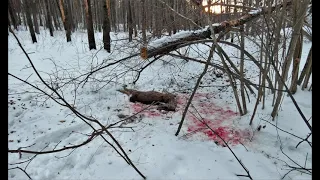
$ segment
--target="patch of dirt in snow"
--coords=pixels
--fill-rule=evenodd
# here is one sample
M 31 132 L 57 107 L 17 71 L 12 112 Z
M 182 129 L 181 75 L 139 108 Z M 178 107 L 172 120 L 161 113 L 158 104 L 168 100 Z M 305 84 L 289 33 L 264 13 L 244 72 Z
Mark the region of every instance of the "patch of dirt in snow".
M 215 103 L 213 98 L 215 94 L 211 93 L 196 93 L 194 97 L 191 105 L 185 119 L 184 125 L 187 125 L 187 129 L 188 133 L 182 136 L 188 138 L 195 137 L 198 135 L 204 135 L 206 140 L 210 140 L 214 141 L 217 145 L 225 146 L 223 142 L 219 137 L 223 138 L 229 145 L 234 145 L 243 144 L 247 143 L 252 135 L 252 131 L 246 128 L 244 129 L 239 126 L 235 125 L 234 121 L 239 114 L 233 111 L 227 106 L 221 107 Z M 161 112 L 155 109 L 156 107 L 139 103 L 130 103 L 130 107 L 134 113 L 139 113 L 148 118 L 161 117 L 165 118 L 167 113 L 175 113 L 173 112 Z M 182 114 L 189 96 L 185 94 L 178 94 L 177 99 L 178 105 L 176 113 Z M 211 129 L 209 129 L 206 125 L 207 124 Z M 203 122 L 200 121 L 202 118 Z

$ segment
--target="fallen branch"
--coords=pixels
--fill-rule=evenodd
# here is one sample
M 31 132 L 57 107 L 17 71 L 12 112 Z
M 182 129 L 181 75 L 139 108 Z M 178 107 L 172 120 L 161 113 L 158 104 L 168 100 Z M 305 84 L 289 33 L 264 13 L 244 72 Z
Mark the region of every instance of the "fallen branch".
M 297 149 L 298 147 L 301 143 L 305 141 L 312 147 L 311 143 L 308 141 L 308 139 L 312 134 L 313 133 L 309 133 L 309 134 L 305 139 L 301 139 L 303 140 L 299 142 L 296 146 Z
M 13 168 L 9 168 L 8 170 L 18 169 L 22 171 L 30 180 L 32 180 L 32 179 L 28 173 L 26 171 L 19 167 L 15 167 Z
M 97 131 L 99 132 L 93 132 L 89 138 L 85 141 L 77 145 L 71 146 L 65 146 L 64 148 L 58 149 L 55 150 L 55 149 L 48 151 L 35 151 L 25 150 L 21 150 L 20 148 L 16 150 L 12 150 L 8 149 L 8 152 L 11 153 L 20 153 L 37 154 L 47 154 L 59 152 L 70 149 L 74 149 L 82 146 L 89 143 L 90 142 L 98 135 L 102 133 L 102 131 Z
M 54 94 L 58 96 L 58 97 L 74 114 L 90 127 L 95 131 L 93 132 L 97 132 L 97 131 L 88 121 L 94 122 L 102 128 L 102 131 L 106 132 L 107 134 L 113 141 L 123 154 L 120 153 L 116 147 L 112 144 L 101 134 L 98 135 L 113 148 L 128 164 L 132 166 L 139 175 L 144 179 L 146 179 L 146 178 L 137 168 L 132 162 L 131 160 L 120 144 L 110 132 L 99 121 L 93 118 L 88 117 L 84 115 L 79 112 L 64 99 L 61 94 L 58 93 L 57 90 L 50 86 L 44 80 L 40 75 L 29 56 L 23 47 L 18 38 L 9 25 L 9 30 L 13 35 L 17 41 L 19 46 L 26 56 L 37 76 L 45 86 L 49 88 Z M 131 56 L 130 56 L 126 58 L 133 57 Z M 99 70 L 94 71 L 95 72 Z M 90 75 L 86 76 L 89 77 L 89 76 Z
M 224 144 L 230 151 L 242 167 L 245 171 L 246 171 L 247 175 L 243 175 L 235 174 L 238 176 L 248 177 L 251 180 L 253 180 L 249 172 L 249 171 L 241 161 L 235 154 L 225 140 L 209 126 L 203 119 L 204 119 L 195 107 L 194 106 L 192 107 L 196 110 L 197 114 L 201 117 L 199 118 L 193 113 L 189 111 L 194 117 L 202 123 L 216 135 L 224 142 Z
M 215 45 L 216 44 L 212 44 L 210 51 L 210 53 L 204 68 L 202 73 L 200 75 L 197 81 L 193 91 L 190 97 L 189 98 L 184 111 L 180 122 L 176 133 L 175 134 L 176 137 L 178 135 L 180 131 L 185 118 L 186 114 L 188 111 L 188 109 L 196 92 L 204 75 L 205 75 L 208 69 L 209 65 L 214 53 Z

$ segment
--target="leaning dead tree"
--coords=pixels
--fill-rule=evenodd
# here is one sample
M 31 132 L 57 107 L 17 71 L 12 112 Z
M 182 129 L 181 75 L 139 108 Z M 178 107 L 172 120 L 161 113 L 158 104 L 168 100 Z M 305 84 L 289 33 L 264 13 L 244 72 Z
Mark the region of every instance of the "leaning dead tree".
M 173 38 L 173 40 L 155 47 L 151 45 L 150 44 L 147 48 L 147 52 L 141 54 L 141 57 L 145 59 L 156 56 L 168 53 L 184 46 L 184 44 L 188 43 L 189 46 L 191 44 L 187 42 L 189 42 L 205 39 L 211 39 L 211 31 L 209 27 L 208 28 L 196 31 L 196 32 L 190 34 L 190 35 L 183 37 Z M 284 3 L 274 6 L 270 8 L 262 8 L 257 10 L 251 11 L 247 14 L 238 19 L 228 21 L 224 21 L 218 24 L 212 24 L 213 28 L 214 34 L 219 34 L 220 36 L 225 34 L 229 32 L 232 28 L 240 26 L 245 24 L 261 16 L 262 15 L 269 13 L 277 9 L 279 9 L 285 6 L 287 7 L 293 4 L 290 0 Z

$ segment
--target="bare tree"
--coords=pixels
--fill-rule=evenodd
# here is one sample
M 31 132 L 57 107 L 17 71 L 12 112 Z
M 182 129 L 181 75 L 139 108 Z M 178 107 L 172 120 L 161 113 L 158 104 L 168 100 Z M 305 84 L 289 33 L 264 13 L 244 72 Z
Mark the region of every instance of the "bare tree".
M 142 9 L 141 13 L 142 15 L 142 34 L 143 42 L 143 46 L 146 46 L 147 45 L 146 30 L 147 27 L 146 26 L 147 21 L 146 14 L 146 4 L 145 0 L 141 0 L 142 4 L 141 3 Z
M 243 109 L 243 114 L 244 116 L 247 112 L 247 109 L 245 95 L 244 84 L 243 80 L 244 76 L 244 52 L 245 44 L 244 31 L 244 27 L 242 26 L 240 26 L 241 39 L 240 42 L 241 49 L 240 62 L 240 76 L 242 77 L 241 80 L 241 89 L 240 87 L 242 101 Z
M 53 37 L 53 28 L 51 15 L 49 5 L 49 0 L 46 0 L 45 5 L 46 5 L 47 19 L 47 24 L 46 22 L 48 29 L 49 27 L 50 35 L 51 36 Z
M 283 80 L 285 81 L 287 80 L 288 72 L 289 68 L 291 64 L 295 48 L 295 47 L 300 36 L 299 33 L 302 27 L 308 4 L 309 4 L 309 0 L 304 0 L 301 4 L 298 0 L 294 0 L 294 6 L 293 10 L 296 14 L 297 17 L 293 23 L 293 29 L 292 36 L 289 47 L 284 64 L 283 63 L 282 76 Z M 277 115 L 281 100 L 283 93 L 284 92 L 280 91 L 279 90 L 275 105 L 271 114 L 273 118 L 274 119 Z M 284 85 L 280 80 L 279 82 L 279 89 L 282 90 L 284 86 Z
M 18 26 L 16 19 L 16 15 L 13 8 L 12 3 L 11 1 L 13 0 L 8 0 L 8 9 L 11 20 L 11 22 L 15 29 L 17 30 L 17 24 Z
M 300 31 L 300 36 L 298 40 L 296 45 L 295 50 L 293 57 L 293 65 L 292 74 L 291 85 L 290 90 L 292 94 L 296 94 L 295 93 L 297 90 L 297 83 L 299 70 L 299 66 L 300 64 L 302 51 L 303 43 L 303 39 L 302 28 Z
M 32 13 L 33 23 L 35 28 L 35 32 L 38 34 L 40 34 L 39 26 L 38 22 L 37 13 L 37 8 L 36 4 L 34 0 L 30 0 L 32 1 L 28 0 L 30 1 L 31 5 Z
M 33 43 L 36 43 L 37 41 L 35 33 L 33 26 L 32 20 L 31 17 L 30 8 L 31 10 L 30 6 L 29 2 L 30 3 L 28 0 L 24 0 L 25 10 L 26 14 L 26 18 L 30 33 L 32 40 Z
M 105 0 L 105 4 L 103 6 L 103 37 L 104 49 L 108 51 L 110 54 L 111 50 L 111 43 L 110 32 L 111 28 L 110 23 L 110 0 Z
M 67 9 L 65 7 L 64 0 L 57 0 L 58 2 L 60 12 L 64 27 L 64 28 L 66 32 L 67 43 L 68 42 L 72 41 L 71 40 L 71 32 L 70 27 L 68 21 L 69 23 L 68 13 Z
M 312 45 L 311 47 L 308 54 L 306 62 L 302 71 L 298 80 L 297 84 L 300 85 L 301 85 L 302 82 L 306 76 L 307 73 L 308 75 L 311 70 L 310 68 L 313 66 L 311 66 L 312 60 Z M 304 89 L 303 85 L 302 88 L 303 89 Z
M 68 21 L 67 23 L 69 24 L 67 25 L 70 30 L 70 31 L 74 32 L 75 31 L 74 22 L 72 7 L 72 5 L 71 0 L 66 0 L 67 2 L 67 14 L 65 14 L 69 17 L 67 17 Z
M 131 9 L 132 9 L 131 5 L 131 1 L 129 0 L 128 0 L 127 5 L 128 3 L 127 10 L 127 18 L 129 33 L 129 42 L 133 41 L 132 40 L 133 30 L 133 26 L 132 13 Z
M 92 16 L 90 0 L 84 0 L 84 4 L 86 12 L 87 31 L 88 37 L 89 48 L 90 50 L 92 49 L 96 49 L 96 47 L 94 35 L 93 25 Z

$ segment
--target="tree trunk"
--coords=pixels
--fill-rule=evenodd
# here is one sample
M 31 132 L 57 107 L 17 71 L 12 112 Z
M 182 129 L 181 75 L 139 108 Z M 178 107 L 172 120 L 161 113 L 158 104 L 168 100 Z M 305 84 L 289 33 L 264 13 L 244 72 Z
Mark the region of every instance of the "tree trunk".
M 10 15 L 8 11 L 8 26 L 12 27 L 11 26 L 10 21 Z M 9 31 L 8 34 L 9 36 Z
M 53 36 L 53 28 L 51 16 L 49 5 L 49 0 L 46 0 L 46 4 L 45 2 L 46 6 L 47 18 L 47 27 L 48 27 L 50 32 L 50 36 L 54 37 Z
M 176 26 L 176 20 L 175 15 L 172 11 L 170 14 L 170 16 L 171 22 L 173 34 L 176 34 L 177 31 Z M 174 10 L 175 9 L 175 5 L 176 3 L 175 2 L 177 1 L 171 1 L 171 6 Z
M 116 14 L 117 14 L 116 4 L 115 0 L 109 0 L 110 7 L 113 7 L 108 9 L 111 10 L 112 8 L 112 11 L 110 11 L 110 22 L 113 28 L 114 33 L 115 32 L 119 31 L 118 30 L 116 23 L 116 16 L 117 18 Z
M 24 0 L 25 9 L 27 22 L 29 29 L 33 44 L 34 43 L 38 42 L 37 41 L 35 33 L 32 22 L 30 10 L 31 9 L 30 7 L 29 0 Z
M 298 80 L 297 84 L 300 85 L 301 85 L 301 84 L 303 80 L 306 75 L 306 72 L 309 66 L 309 63 L 311 63 L 312 47 L 311 45 L 311 47 L 308 54 L 306 62 L 302 71 Z
M 299 66 L 300 64 L 302 51 L 303 41 L 302 28 L 300 31 L 300 37 L 297 42 L 295 49 L 294 55 L 293 57 L 294 63 L 293 61 L 292 77 L 290 91 L 293 94 L 295 94 L 297 90 L 297 83 L 299 70 Z
M 243 114 L 244 116 L 247 112 L 247 109 L 245 96 L 244 85 L 244 55 L 245 42 L 243 41 L 245 41 L 244 36 L 244 26 L 242 26 L 244 25 L 240 26 L 241 39 L 240 44 L 241 48 L 240 63 L 240 68 L 241 84 L 240 86 L 241 94 L 243 109 Z
M 111 51 L 111 43 L 110 32 L 111 28 L 110 23 L 110 0 L 106 0 L 105 4 L 103 6 L 104 13 L 103 16 L 103 38 L 104 48 L 109 54 Z
M 72 41 L 71 40 L 71 32 L 69 24 L 68 13 L 67 9 L 66 9 L 64 4 L 64 0 L 58 0 L 59 2 L 59 8 L 61 16 L 63 22 L 64 28 L 66 32 L 67 43 L 68 42 Z
M 133 30 L 133 24 L 132 15 L 131 6 L 131 2 L 132 1 L 128 0 L 128 6 L 127 19 L 128 23 L 129 35 L 129 42 L 133 41 L 132 40 Z
M 134 37 L 137 37 L 137 19 L 136 19 L 137 17 L 135 11 L 136 11 L 135 6 L 136 8 L 135 4 L 136 4 L 134 0 L 132 3 L 131 1 L 131 10 L 132 22 Z
M 145 0 L 141 0 L 142 4 L 141 3 L 142 9 L 142 33 L 143 43 L 143 47 L 146 47 L 147 43 L 146 32 L 146 22 L 147 24 L 146 19 L 146 11 Z
M 68 26 L 70 31 L 74 32 L 75 31 L 73 19 L 74 19 L 72 15 L 72 7 L 71 0 L 67 0 L 67 11 L 66 15 L 68 15 L 67 20 L 68 18 L 68 22 L 67 26 Z M 71 32 L 70 33 L 71 35 Z
M 90 0 L 84 0 L 84 2 L 86 13 L 87 27 L 88 39 L 89 47 L 90 51 L 92 49 L 96 49 L 95 39 L 94 36 L 93 23 L 92 18 L 91 5 Z
M 37 3 L 36 1 L 35 7 L 39 10 L 37 14 L 38 14 L 39 18 L 39 20 L 40 26 L 44 27 L 42 19 L 42 15 L 47 13 L 44 12 L 43 1 L 37 0 Z
M 283 65 L 282 73 L 282 77 L 279 78 L 283 78 L 284 82 L 287 80 L 288 72 L 289 68 L 291 64 L 295 47 L 300 36 L 299 33 L 302 27 L 304 18 L 300 18 L 305 16 L 307 8 L 308 2 L 308 0 L 305 0 L 301 3 L 297 1 L 299 0 L 295 0 L 294 3 L 293 11 L 295 11 L 296 15 L 294 16 L 298 17 L 293 22 L 294 25 L 293 28 L 292 36 L 289 47 L 284 64 Z M 282 91 L 278 91 L 278 94 L 275 105 L 271 114 L 273 121 L 278 112 L 283 93 Z M 282 90 L 284 86 L 284 85 L 280 80 L 279 83 L 278 89 Z
M 26 31 L 28 26 L 26 15 L 26 13 L 22 13 L 23 17 L 24 27 L 25 25 Z M 25 7 L 23 8 L 26 8 L 25 2 L 23 6 Z
M 37 9 L 36 4 L 34 1 L 35 0 L 33 0 L 30 2 L 32 5 L 32 9 L 33 23 L 35 27 L 35 32 L 38 34 L 40 34 L 38 21 L 37 16 L 37 11 L 36 7 Z
M 50 8 L 51 15 L 53 16 L 53 20 L 55 28 L 55 30 L 61 30 L 60 23 L 58 21 L 58 15 L 57 10 L 55 5 L 54 7 L 51 3 L 49 8 Z
M 12 2 L 11 1 L 13 0 L 9 0 L 8 3 L 8 8 L 11 20 L 11 22 L 14 27 L 14 29 L 18 30 L 17 29 L 17 25 L 16 16 L 14 12 L 14 10 L 12 6 Z
M 312 69 L 312 53 L 310 56 L 310 61 L 309 59 L 310 63 L 309 61 L 307 68 L 306 69 L 306 76 L 303 83 L 302 88 L 303 91 L 305 87 L 306 89 L 307 87 L 307 85 L 309 81 L 310 75 L 311 77 Z

